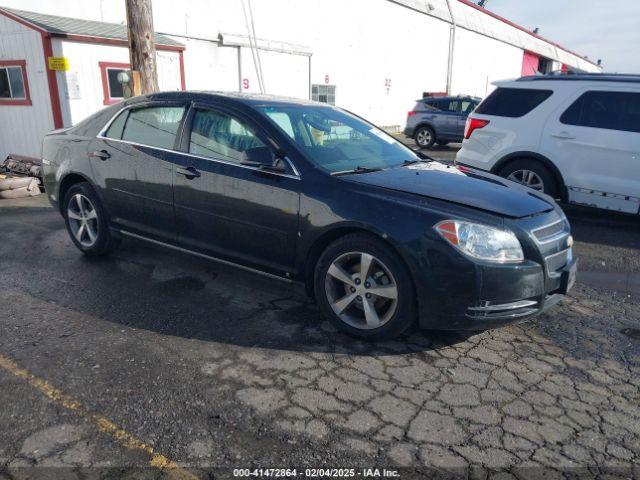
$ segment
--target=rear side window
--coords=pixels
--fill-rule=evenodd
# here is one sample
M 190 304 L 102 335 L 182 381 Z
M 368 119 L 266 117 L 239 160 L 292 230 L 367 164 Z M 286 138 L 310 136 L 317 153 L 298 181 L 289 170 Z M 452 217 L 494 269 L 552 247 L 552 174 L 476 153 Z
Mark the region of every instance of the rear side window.
M 150 107 L 131 110 L 125 123 L 122 136 L 122 140 L 129 141 L 145 145 L 167 149 L 173 149 L 178 129 L 184 113 L 184 107 Z
M 553 91 L 549 90 L 513 88 L 497 88 L 476 108 L 475 113 L 481 114 L 514 118 L 521 117 L 527 114 L 537 107 L 552 95 Z
M 640 133 L 640 93 L 600 91 L 589 91 L 580 96 L 560 117 L 560 121 L 564 124 L 632 132 Z
M 114 139 L 122 139 L 123 132 L 126 121 L 129 114 L 129 110 L 127 109 L 120 113 L 113 121 L 107 130 L 105 134 L 106 137 Z

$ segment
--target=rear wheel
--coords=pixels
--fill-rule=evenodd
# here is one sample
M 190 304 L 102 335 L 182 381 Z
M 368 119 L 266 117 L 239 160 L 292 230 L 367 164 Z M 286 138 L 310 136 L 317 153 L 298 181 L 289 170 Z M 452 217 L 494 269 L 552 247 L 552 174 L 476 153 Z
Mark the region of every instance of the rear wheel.
M 113 251 L 119 244 L 119 240 L 113 237 L 109 230 L 105 212 L 93 188 L 85 181 L 72 186 L 66 193 L 63 206 L 63 212 L 67 229 L 73 242 L 84 254 L 92 256 L 106 255 Z
M 416 317 L 415 295 L 412 280 L 404 264 L 395 252 L 381 240 L 367 234 L 352 234 L 344 237 L 331 244 L 321 256 L 315 270 L 314 282 L 316 298 L 323 313 L 336 327 L 349 334 L 363 339 L 376 340 L 391 338 L 404 332 L 414 321 Z
M 539 161 L 531 159 L 519 159 L 511 162 L 501 169 L 499 175 L 512 181 L 519 183 L 535 190 L 540 191 L 557 199 L 559 192 L 559 188 L 557 180 L 553 172 L 547 167 Z
M 436 140 L 435 133 L 430 127 L 423 126 L 418 128 L 415 133 L 414 138 L 417 145 L 421 148 L 428 148 L 432 147 Z

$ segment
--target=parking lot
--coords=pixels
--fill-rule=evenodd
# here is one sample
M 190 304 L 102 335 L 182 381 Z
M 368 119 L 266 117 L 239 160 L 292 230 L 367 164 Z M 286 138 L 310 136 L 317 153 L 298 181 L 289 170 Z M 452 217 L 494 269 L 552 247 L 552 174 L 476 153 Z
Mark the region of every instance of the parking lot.
M 568 209 L 582 269 L 570 298 L 548 313 L 524 324 L 480 333 L 413 332 L 396 341 L 368 344 L 337 333 L 322 317 L 314 304 L 283 284 L 192 257 L 129 240 L 109 259 L 84 258 L 70 242 L 61 217 L 42 196 L 23 200 L 3 200 L 0 204 L 0 407 L 0 479 L 33 477 L 36 473 L 57 478 L 233 477 L 233 468 L 382 467 L 397 469 L 402 478 L 425 478 L 425 465 L 441 476 L 461 474 L 467 465 L 495 469 L 517 467 L 511 472 L 522 479 L 547 468 L 550 476 L 611 474 L 611 478 L 630 478 L 640 459 L 640 226 L 639 219 L 573 208 Z M 474 475 L 486 478 L 481 468 Z

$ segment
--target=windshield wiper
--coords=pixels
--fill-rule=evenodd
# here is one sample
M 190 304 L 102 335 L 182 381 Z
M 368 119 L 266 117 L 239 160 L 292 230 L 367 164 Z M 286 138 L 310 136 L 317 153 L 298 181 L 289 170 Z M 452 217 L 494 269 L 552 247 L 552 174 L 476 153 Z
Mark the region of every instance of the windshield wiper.
M 369 173 L 383 170 L 382 168 L 376 167 L 366 167 L 358 166 L 353 169 L 334 172 L 330 174 L 334 176 L 356 174 Z

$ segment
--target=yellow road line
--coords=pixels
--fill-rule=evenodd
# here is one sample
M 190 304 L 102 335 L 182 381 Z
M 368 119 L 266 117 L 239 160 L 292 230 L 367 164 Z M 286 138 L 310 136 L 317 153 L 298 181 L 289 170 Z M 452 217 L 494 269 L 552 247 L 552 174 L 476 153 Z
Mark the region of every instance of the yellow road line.
M 179 480 L 198 480 L 196 476 L 183 469 L 175 462 L 156 452 L 153 447 L 143 442 L 115 424 L 107 418 L 91 411 L 75 399 L 56 388 L 44 380 L 40 379 L 0 354 L 0 367 L 15 376 L 26 381 L 56 403 L 71 411 L 76 415 L 91 423 L 100 431 L 112 437 L 121 445 L 130 450 L 143 451 L 151 457 L 149 463 L 152 467 L 162 470 L 172 478 Z

